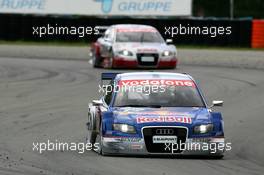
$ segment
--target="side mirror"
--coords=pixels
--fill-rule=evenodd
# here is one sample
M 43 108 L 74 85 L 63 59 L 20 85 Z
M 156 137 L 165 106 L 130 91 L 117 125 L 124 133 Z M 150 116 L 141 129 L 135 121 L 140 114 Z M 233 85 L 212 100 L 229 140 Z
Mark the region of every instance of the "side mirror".
M 93 106 L 99 106 L 103 105 L 103 104 L 102 100 L 93 100 L 92 102 Z
M 110 43 L 111 41 L 111 39 L 109 38 L 104 38 L 104 41 Z
M 169 44 L 173 44 L 173 40 L 171 39 L 166 39 L 166 43 Z
M 211 108 L 217 106 L 222 107 L 224 102 L 222 101 L 213 101 L 211 106 L 209 107 Z

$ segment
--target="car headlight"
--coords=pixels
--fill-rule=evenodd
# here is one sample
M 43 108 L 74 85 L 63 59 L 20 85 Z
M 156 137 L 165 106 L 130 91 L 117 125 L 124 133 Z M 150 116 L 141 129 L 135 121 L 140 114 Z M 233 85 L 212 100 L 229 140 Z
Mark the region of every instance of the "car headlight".
M 162 54 L 162 56 L 172 56 L 173 54 L 173 52 L 169 51 L 163 51 Z
M 211 132 L 213 129 L 213 124 L 205 124 L 207 125 L 203 125 L 195 126 L 194 129 L 194 133 L 197 134 L 203 134 Z
M 133 53 L 130 51 L 126 50 L 122 50 L 122 51 L 117 52 L 121 55 L 128 56 L 133 56 Z
M 113 124 L 113 129 L 117 131 L 122 131 L 120 132 L 135 134 L 136 132 L 135 128 L 133 128 L 135 127 L 127 124 Z

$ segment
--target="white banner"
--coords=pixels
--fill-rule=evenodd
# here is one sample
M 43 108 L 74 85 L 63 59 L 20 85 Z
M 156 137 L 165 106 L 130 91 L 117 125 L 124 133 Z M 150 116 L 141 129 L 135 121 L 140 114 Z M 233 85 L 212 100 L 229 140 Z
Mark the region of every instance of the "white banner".
M 191 6 L 192 0 L 0 0 L 0 13 L 11 13 L 34 14 L 47 14 L 70 15 L 76 15 L 99 16 L 124 16 L 122 15 L 131 16 L 191 16 Z

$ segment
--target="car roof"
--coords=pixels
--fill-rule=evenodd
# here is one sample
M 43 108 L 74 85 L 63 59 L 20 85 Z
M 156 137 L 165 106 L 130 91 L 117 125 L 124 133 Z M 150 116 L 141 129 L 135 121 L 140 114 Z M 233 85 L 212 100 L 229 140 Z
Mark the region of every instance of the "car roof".
M 117 80 L 149 80 L 153 79 L 157 80 L 162 79 L 181 80 L 193 80 L 193 79 L 190 75 L 183 73 L 177 73 L 159 72 L 134 72 L 132 73 L 122 73 L 117 75 Z
M 149 25 L 135 24 L 119 24 L 115 25 L 110 26 L 116 29 L 122 28 L 123 29 L 139 29 L 137 28 L 144 29 L 156 29 L 156 28 Z

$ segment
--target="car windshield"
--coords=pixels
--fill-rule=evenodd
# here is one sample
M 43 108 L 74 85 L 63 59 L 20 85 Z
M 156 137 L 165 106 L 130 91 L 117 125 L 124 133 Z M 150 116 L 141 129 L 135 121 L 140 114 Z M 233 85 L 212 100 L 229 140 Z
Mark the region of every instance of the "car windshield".
M 116 42 L 139 42 L 156 43 L 163 43 L 164 41 L 160 34 L 157 32 L 117 32 L 116 37 Z
M 205 106 L 203 101 L 201 97 L 196 88 L 197 87 L 181 86 L 163 86 L 163 88 L 159 88 L 155 86 L 139 86 L 135 87 L 135 85 L 132 91 L 131 88 L 127 88 L 118 91 L 115 99 L 114 106 L 117 107 L 173 107 L 203 107 Z

